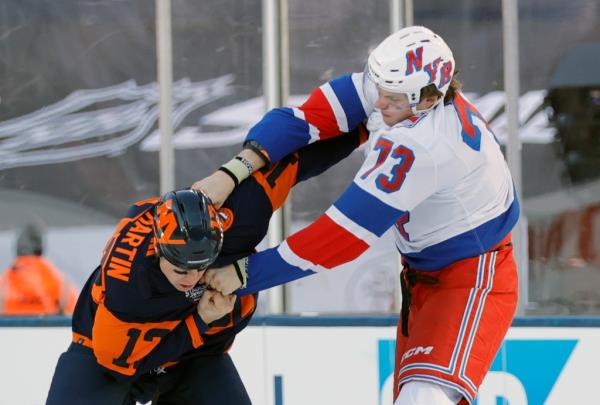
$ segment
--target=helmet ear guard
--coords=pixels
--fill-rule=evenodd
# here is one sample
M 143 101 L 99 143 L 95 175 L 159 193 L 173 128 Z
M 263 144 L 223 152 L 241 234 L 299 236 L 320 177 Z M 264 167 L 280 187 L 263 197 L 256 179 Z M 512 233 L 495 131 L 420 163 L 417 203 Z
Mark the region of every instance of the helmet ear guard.
M 186 189 L 166 193 L 156 206 L 153 218 L 153 225 L 157 255 L 162 256 L 171 263 L 181 268 L 189 270 L 202 269 L 206 268 L 216 259 L 220 252 L 223 240 L 223 232 L 217 212 L 209 198 L 202 193 L 195 190 Z
M 373 95 L 377 96 L 377 87 L 390 92 L 407 95 L 413 114 L 421 113 L 427 110 L 416 110 L 421 100 L 421 89 L 433 84 L 441 94 L 441 98 L 428 109 L 434 108 L 444 97 L 450 85 L 455 64 L 452 52 L 442 38 L 425 27 L 417 26 L 412 26 L 400 30 L 389 36 L 383 41 L 370 53 L 363 76 L 363 90 L 366 98 L 373 106 L 374 102 Z

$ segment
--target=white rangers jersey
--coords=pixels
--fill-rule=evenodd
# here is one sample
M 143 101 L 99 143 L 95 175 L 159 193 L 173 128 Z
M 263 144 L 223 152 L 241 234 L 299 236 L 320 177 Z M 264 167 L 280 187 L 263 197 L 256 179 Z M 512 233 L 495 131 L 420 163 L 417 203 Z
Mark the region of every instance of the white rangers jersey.
M 518 217 L 518 208 L 511 176 L 497 141 L 483 119 L 461 93 L 449 105 L 440 104 L 430 112 L 404 121 L 390 128 L 383 123 L 379 112 L 374 112 L 369 119 L 370 141 L 371 147 L 364 163 L 354 180 L 355 184 L 384 203 L 404 213 L 394 225 L 396 244 L 405 259 L 417 269 L 436 270 L 462 258 L 478 255 L 499 242 L 513 227 Z
M 416 269 L 437 271 L 460 259 L 479 255 L 495 246 L 511 231 L 519 216 L 519 205 L 515 195 L 511 177 L 498 144 L 480 113 L 460 93 L 447 105 L 440 104 L 430 111 L 410 118 L 390 128 L 383 124 L 379 113 L 369 106 L 362 95 L 362 74 L 353 74 L 338 78 L 314 90 L 309 99 L 300 108 L 281 108 L 270 111 L 250 132 L 247 139 L 257 141 L 273 161 L 309 143 L 345 133 L 369 118 L 368 127 L 372 131 L 366 159 L 349 187 L 320 218 L 304 229 L 290 236 L 279 246 L 250 256 L 248 271 L 249 279 L 247 288 L 239 291 L 240 295 L 261 290 L 321 271 L 335 268 L 358 257 L 389 228 L 394 227 L 397 248 L 408 263 Z

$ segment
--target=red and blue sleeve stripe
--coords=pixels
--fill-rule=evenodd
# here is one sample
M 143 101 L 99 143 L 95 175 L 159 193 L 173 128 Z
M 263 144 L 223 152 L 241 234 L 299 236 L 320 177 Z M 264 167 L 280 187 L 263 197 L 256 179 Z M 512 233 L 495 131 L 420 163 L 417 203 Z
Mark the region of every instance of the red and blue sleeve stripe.
M 344 132 L 354 128 L 368 117 L 359 95 L 358 92 L 363 90 L 357 89 L 353 80 L 352 79 L 352 75 L 348 74 L 333 80 L 329 83 L 342 107 L 347 121 L 347 128 Z
M 305 103 L 298 108 L 279 108 L 269 111 L 258 124 L 251 129 L 246 137 L 246 141 L 254 140 L 265 150 L 272 161 L 276 161 L 310 143 L 317 140 L 330 138 L 350 131 L 367 118 L 364 106 L 352 75 L 345 75 L 331 81 L 315 89 Z
M 248 271 L 248 286 L 240 294 L 252 293 L 281 284 L 322 271 L 332 269 L 356 259 L 370 247 L 403 213 L 382 202 L 353 183 L 349 188 L 328 211 L 312 224 L 291 236 L 279 246 L 250 256 Z
M 350 220 L 379 237 L 393 225 L 406 212 L 392 207 L 366 191 L 353 182 L 333 205 Z

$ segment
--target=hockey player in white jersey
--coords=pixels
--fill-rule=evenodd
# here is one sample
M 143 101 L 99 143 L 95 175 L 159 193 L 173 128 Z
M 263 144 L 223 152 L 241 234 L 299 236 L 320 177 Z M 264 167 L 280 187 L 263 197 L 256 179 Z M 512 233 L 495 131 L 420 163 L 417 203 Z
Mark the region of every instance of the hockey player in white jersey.
M 395 405 L 471 403 L 512 321 L 517 303 L 517 274 L 510 233 L 519 216 L 519 207 L 510 174 L 496 139 L 484 119 L 460 91 L 460 86 L 454 77 L 455 62 L 451 51 L 442 38 L 426 28 L 416 26 L 403 29 L 386 38 L 370 55 L 364 72 L 341 77 L 319 87 L 301 107 L 271 110 L 250 132 L 243 151 L 214 174 L 193 185 L 209 194 L 217 204 L 252 171 L 308 143 L 343 134 L 368 118 L 370 148 L 363 164 L 349 187 L 325 213 L 311 225 L 286 239 L 280 246 L 252 255 L 231 266 L 205 272 L 205 280 L 221 293 L 243 295 L 339 266 L 358 257 L 389 228 L 394 227 L 396 247 L 401 254 L 404 267 L 401 278 L 403 297 L 402 310 L 397 336 L 394 393 Z

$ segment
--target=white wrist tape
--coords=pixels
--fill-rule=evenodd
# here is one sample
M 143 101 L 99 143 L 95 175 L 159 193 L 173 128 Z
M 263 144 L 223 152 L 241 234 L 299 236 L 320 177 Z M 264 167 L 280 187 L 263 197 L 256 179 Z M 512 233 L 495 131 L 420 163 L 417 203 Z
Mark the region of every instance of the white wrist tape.
M 248 160 L 241 156 L 236 156 L 234 159 L 238 160 L 243 163 L 246 167 L 248 171 L 248 176 L 252 175 L 254 168 L 249 160 Z
M 220 167 L 219 170 L 220 170 L 231 176 L 234 181 L 236 186 L 245 179 L 250 176 L 251 172 L 248 166 L 242 161 L 236 158 L 234 158 Z

